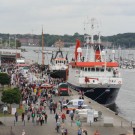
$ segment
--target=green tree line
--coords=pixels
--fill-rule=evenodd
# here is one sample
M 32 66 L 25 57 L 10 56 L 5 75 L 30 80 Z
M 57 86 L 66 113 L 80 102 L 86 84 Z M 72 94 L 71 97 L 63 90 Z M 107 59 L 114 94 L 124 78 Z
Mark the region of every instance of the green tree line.
M 130 48 L 135 47 L 135 33 L 122 33 L 124 34 L 120 34 L 109 36 L 102 36 L 101 39 L 103 41 L 107 41 L 112 43 L 114 47 L 118 47 L 121 46 L 123 48 Z M 74 43 L 75 43 L 76 39 L 80 39 L 82 43 L 84 40 L 84 35 L 82 35 L 76 32 L 76 33 L 73 34 L 75 35 L 70 35 L 66 34 L 64 35 L 56 35 L 44 34 L 44 40 L 45 46 L 52 46 L 56 41 L 60 40 L 65 42 Z M 42 35 L 37 35 L 25 34 L 11 34 L 10 36 L 14 37 L 16 35 L 16 36 L 18 40 L 17 46 L 21 46 L 20 41 L 19 43 L 19 39 L 24 38 L 28 38 L 26 39 L 30 38 L 37 39 L 39 40 L 39 44 L 41 47 L 42 41 Z M 6 42 L 9 38 L 9 34 L 0 34 L 0 38 L 4 39 L 3 40 L 3 42 Z M 11 44 L 14 44 L 12 40 Z

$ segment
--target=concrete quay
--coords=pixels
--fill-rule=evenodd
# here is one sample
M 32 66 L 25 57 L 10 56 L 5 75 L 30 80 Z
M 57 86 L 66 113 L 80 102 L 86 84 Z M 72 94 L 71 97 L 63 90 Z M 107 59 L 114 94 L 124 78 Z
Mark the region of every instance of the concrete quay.
M 86 123 L 84 120 L 82 123 L 82 129 L 86 129 L 88 131 L 88 135 L 94 135 L 95 130 L 98 130 L 100 133 L 100 135 L 126 135 L 132 134 L 132 128 L 130 122 L 129 122 L 120 116 L 119 115 L 115 115 L 115 113 L 105 107 L 86 97 L 85 97 L 84 101 L 88 104 L 94 109 L 102 112 L 102 118 L 95 122 L 90 125 L 90 123 Z M 55 119 L 55 115 L 54 114 L 50 114 L 49 108 L 47 108 L 48 119 L 48 123 L 41 126 L 31 122 L 27 122 L 27 119 L 25 115 L 25 123 L 23 122 L 21 122 L 21 117 L 19 117 L 19 122 L 18 122 L 14 124 L 14 117 L 1 117 L 0 120 L 1 121 L 6 125 L 4 126 L 0 126 L 0 135 L 22 135 L 23 128 L 25 130 L 26 134 L 27 135 L 61 135 L 61 133 L 57 133 L 55 129 L 56 124 Z M 71 123 L 71 120 L 68 114 L 66 114 L 66 120 L 64 124 L 63 123 L 64 127 L 68 129 L 68 135 L 77 135 L 77 132 L 78 128 L 75 122 Z M 113 118 L 113 126 L 107 126 L 109 127 L 104 126 L 104 117 L 109 117 Z M 68 97 L 63 97 L 66 99 L 72 99 L 79 98 L 79 96 L 77 92 L 72 90 L 73 95 Z M 60 99 L 60 97 L 55 97 L 53 98 L 55 101 L 59 101 Z M 65 109 L 64 112 L 66 113 Z M 59 110 L 56 111 L 59 112 Z M 121 124 L 122 121 L 122 126 Z
M 98 111 L 102 112 L 102 116 L 101 117 L 98 121 L 93 123 L 90 126 L 90 122 L 89 124 L 85 122 L 82 123 L 82 127 L 83 129 L 87 129 L 88 131 L 88 133 L 93 134 L 95 130 L 98 130 L 100 133 L 100 135 L 127 135 L 125 134 L 129 135 L 133 134 L 133 127 L 135 127 L 135 123 L 130 122 L 128 121 L 118 114 L 117 114 L 104 106 L 100 104 L 85 96 L 85 98 L 84 99 L 86 104 L 90 106 L 94 109 Z M 108 117 L 106 118 L 111 118 L 113 119 L 113 123 L 112 124 L 114 125 L 104 125 L 104 118 Z M 74 99 L 79 98 L 78 92 L 71 89 L 73 94 L 72 98 Z

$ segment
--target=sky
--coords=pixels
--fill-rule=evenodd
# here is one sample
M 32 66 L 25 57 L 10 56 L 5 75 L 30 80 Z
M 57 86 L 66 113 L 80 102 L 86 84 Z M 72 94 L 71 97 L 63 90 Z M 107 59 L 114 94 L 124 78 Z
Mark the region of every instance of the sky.
M 72 35 L 76 32 L 81 33 L 79 34 L 84 34 L 84 23 L 87 20 L 91 20 L 93 17 L 96 21 L 96 30 L 100 32 L 103 36 L 115 35 L 120 33 L 135 32 L 135 0 L 0 0 L 0 33 L 21 34 L 41 34 L 42 25 L 44 29 L 44 33 L 51 34 L 55 34 L 62 35 L 67 34 Z

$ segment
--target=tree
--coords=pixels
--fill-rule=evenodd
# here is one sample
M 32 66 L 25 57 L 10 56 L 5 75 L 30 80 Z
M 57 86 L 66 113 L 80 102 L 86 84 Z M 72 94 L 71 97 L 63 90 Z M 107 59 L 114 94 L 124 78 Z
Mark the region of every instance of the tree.
M 0 84 L 4 86 L 5 85 L 9 85 L 10 84 L 10 80 L 11 80 L 9 75 L 6 73 L 0 73 Z
M 22 47 L 21 46 L 21 42 L 18 40 L 16 40 L 16 48 Z
M 21 94 L 19 89 L 18 88 L 14 88 L 12 89 L 8 89 L 3 91 L 2 94 L 1 101 L 5 103 L 10 104 L 10 110 L 11 108 L 11 104 L 15 103 L 18 104 L 20 103 L 21 98 Z

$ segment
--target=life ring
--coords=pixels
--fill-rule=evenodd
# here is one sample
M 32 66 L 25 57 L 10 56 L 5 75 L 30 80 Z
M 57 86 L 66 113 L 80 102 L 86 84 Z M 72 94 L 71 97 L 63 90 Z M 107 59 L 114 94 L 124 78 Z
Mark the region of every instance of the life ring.
M 120 84 L 121 84 L 121 81 L 117 82 Z

